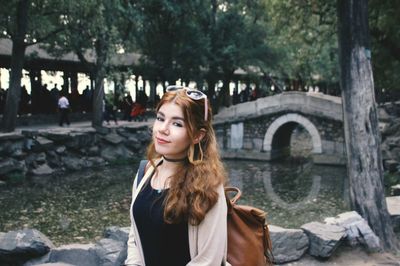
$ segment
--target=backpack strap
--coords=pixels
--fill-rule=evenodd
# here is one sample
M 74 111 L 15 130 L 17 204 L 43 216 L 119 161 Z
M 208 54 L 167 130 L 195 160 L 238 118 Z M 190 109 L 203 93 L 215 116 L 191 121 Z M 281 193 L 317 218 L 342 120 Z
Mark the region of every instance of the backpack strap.
M 139 165 L 137 177 L 137 184 L 136 182 L 137 186 L 138 186 L 143 177 L 145 173 L 145 169 L 148 162 L 148 160 L 141 160 Z

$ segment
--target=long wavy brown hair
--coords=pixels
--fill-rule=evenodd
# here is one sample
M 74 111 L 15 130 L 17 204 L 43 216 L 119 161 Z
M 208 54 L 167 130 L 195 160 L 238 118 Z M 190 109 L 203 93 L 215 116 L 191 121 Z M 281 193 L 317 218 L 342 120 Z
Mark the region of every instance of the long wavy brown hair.
M 226 182 L 226 173 L 223 165 L 220 159 L 214 130 L 212 126 L 212 110 L 208 103 L 208 118 L 204 121 L 204 109 L 205 99 L 194 100 L 187 96 L 184 88 L 179 90 L 165 93 L 157 106 L 156 111 L 160 109 L 163 104 L 172 102 L 182 108 L 189 137 L 193 141 L 195 137 L 199 134 L 200 130 L 204 130 L 205 135 L 199 143 L 189 147 L 188 154 L 188 159 L 182 166 L 169 180 L 169 189 L 164 201 L 164 221 L 167 223 L 178 223 L 184 220 L 188 221 L 191 225 L 198 225 L 204 218 L 207 212 L 214 206 L 218 199 L 217 187 Z M 148 147 L 147 153 L 147 157 L 154 167 L 156 160 L 163 156 L 155 151 L 154 139 Z

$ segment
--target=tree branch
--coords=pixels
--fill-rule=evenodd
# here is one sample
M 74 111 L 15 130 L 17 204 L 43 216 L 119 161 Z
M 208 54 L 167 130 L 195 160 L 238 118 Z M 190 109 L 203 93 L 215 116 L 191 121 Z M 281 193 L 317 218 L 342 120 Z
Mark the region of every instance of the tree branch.
M 59 28 L 55 30 L 42 37 L 36 38 L 36 42 L 32 42 L 26 43 L 26 46 L 28 46 L 43 42 L 44 41 L 54 35 L 56 35 L 56 34 L 65 30 L 64 28 Z

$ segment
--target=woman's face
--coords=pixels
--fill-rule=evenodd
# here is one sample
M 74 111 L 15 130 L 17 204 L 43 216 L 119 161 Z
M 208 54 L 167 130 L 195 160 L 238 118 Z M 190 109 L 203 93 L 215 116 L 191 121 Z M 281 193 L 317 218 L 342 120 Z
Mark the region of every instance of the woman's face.
M 186 124 L 184 119 L 184 115 L 182 109 L 177 105 L 173 103 L 166 103 L 162 105 L 157 114 L 157 116 L 153 126 L 153 138 L 156 152 L 170 159 L 179 159 L 183 158 L 187 156 L 187 151 L 191 143 L 190 137 L 189 137 Z

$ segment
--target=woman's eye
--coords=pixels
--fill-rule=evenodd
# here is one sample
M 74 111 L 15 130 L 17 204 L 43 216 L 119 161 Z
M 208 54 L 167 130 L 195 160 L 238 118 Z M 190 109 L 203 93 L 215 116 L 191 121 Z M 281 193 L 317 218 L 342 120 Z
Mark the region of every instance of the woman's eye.
M 173 124 L 174 126 L 183 127 L 183 125 L 182 124 L 178 122 L 174 122 Z
M 159 116 L 157 116 L 156 119 L 158 121 L 164 121 L 164 118 Z

